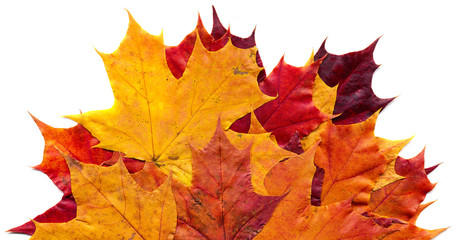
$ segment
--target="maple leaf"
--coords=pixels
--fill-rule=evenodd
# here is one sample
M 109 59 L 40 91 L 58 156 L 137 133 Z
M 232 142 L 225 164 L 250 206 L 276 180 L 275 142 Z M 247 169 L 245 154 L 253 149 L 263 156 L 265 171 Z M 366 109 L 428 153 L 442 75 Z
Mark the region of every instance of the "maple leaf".
M 126 36 L 117 50 L 111 54 L 100 54 L 104 60 L 115 98 L 112 109 L 84 113 L 67 117 L 85 126 L 100 142 L 97 147 L 123 152 L 126 156 L 148 161 L 153 161 L 166 172 L 172 169 L 174 176 L 189 186 L 191 176 L 190 151 L 186 143 L 202 144 L 214 128 L 219 117 L 224 127 L 228 127 L 234 121 L 253 109 L 272 99 L 259 91 L 256 79 L 261 68 L 256 63 L 256 48 L 240 49 L 233 46 L 230 41 L 220 50 L 211 52 L 204 48 L 198 36 L 183 76 L 178 80 L 169 72 L 164 53 L 163 37 L 149 35 L 139 26 L 129 14 L 130 22 Z
M 70 184 L 70 172 L 64 157 L 57 149 L 82 162 L 100 165 L 111 165 L 109 161 L 115 158 L 119 158 L 118 153 L 113 154 L 113 152 L 98 148 L 92 148 L 100 142 L 95 138 L 80 124 L 70 128 L 54 128 L 42 122 L 32 115 L 31 115 L 41 132 L 45 141 L 45 145 L 42 163 L 33 168 L 41 171 L 46 174 L 63 193 L 64 195 L 59 203 L 52 207 L 44 213 L 34 218 L 34 221 L 41 222 L 65 222 L 73 219 L 76 215 L 76 204 L 72 195 Z M 122 159 L 126 165 L 129 172 L 136 172 L 143 168 L 144 162 L 127 158 Z M 8 230 L 11 232 L 33 234 L 35 230 L 35 225 L 30 221 L 18 227 Z
M 262 91 L 268 95 L 273 96 L 279 96 L 274 100 L 263 105 L 254 111 L 258 120 L 266 130 L 274 135 L 279 145 L 283 146 L 289 141 L 293 134 L 297 131 L 303 136 L 307 135 L 321 123 L 330 117 L 318 110 L 312 103 L 312 94 L 311 90 L 321 61 L 317 61 L 308 66 L 297 68 L 285 63 L 283 57 L 280 62 L 265 80 L 259 84 Z M 294 116 L 289 116 L 292 111 Z
M 45 141 L 43 160 L 43 162 L 33 168 L 41 171 L 46 174 L 65 195 L 71 195 L 71 189 L 69 184 L 70 180 L 70 172 L 64 158 L 57 149 L 59 149 L 74 158 L 85 163 L 91 163 L 99 165 L 112 158 L 113 153 L 99 148 L 91 148 L 100 142 L 89 133 L 83 126 L 79 124 L 71 128 L 54 128 L 40 121 L 32 115 L 31 116 L 37 125 L 43 136 Z
M 317 71 L 322 60 L 317 61 L 302 67 L 295 67 L 285 63 L 283 58 L 282 58 L 275 68 L 259 85 L 262 92 L 270 96 L 277 96 L 277 98 L 262 105 L 254 111 L 255 115 L 266 131 L 271 132 L 281 147 L 285 146 L 296 132 L 302 137 L 307 135 L 316 128 L 321 123 L 332 117 L 320 111 L 312 102 L 313 98 L 312 90 L 314 85 L 314 80 L 317 75 Z M 234 131 L 242 132 L 247 130 L 245 125 L 249 122 L 244 119 L 234 123 L 231 127 Z
M 220 124 L 206 147 L 201 150 L 191 147 L 193 171 L 192 186 L 188 187 L 178 184 L 174 187 L 174 191 L 178 212 L 178 224 L 175 239 L 251 239 L 261 230 L 263 225 L 268 221 L 276 206 L 284 196 L 262 196 L 255 193 L 251 184 L 250 163 L 250 147 L 240 150 L 233 146 L 224 133 Z
M 375 113 L 372 117 L 361 123 L 349 125 L 335 125 L 330 121 L 325 122 L 315 131 L 303 140 L 304 148 L 306 150 L 309 141 L 314 142 L 318 139 L 322 141 L 316 151 L 315 162 L 316 166 L 322 169 L 326 173 L 318 177 L 323 177 L 322 182 L 322 186 L 313 186 L 314 190 L 320 192 L 320 198 L 316 199 L 317 205 L 327 205 L 345 200 L 354 196 L 354 203 L 368 204 L 371 192 L 378 178 L 384 171 L 387 165 L 390 161 L 380 151 L 374 132 L 374 128 L 378 113 Z
M 95 138 L 80 124 L 70 128 L 54 128 L 42 122 L 32 115 L 31 115 L 43 135 L 45 142 L 43 161 L 34 168 L 45 173 L 64 194 L 66 196 L 71 194 L 70 183 L 70 172 L 64 158 L 60 153 L 59 150 L 64 152 L 73 158 L 84 163 L 89 163 L 99 165 L 110 165 L 110 160 L 119 158 L 116 153 L 99 148 L 93 148 L 100 142 Z M 129 172 L 136 172 L 143 168 L 144 162 L 138 161 L 134 159 L 126 158 L 122 158 Z
M 385 99 L 378 98 L 374 93 L 371 87 L 373 73 L 378 68 L 373 59 L 373 52 L 379 39 L 378 39 L 365 49 L 357 52 L 353 52 L 342 55 L 335 55 L 327 52 L 325 48 L 326 41 L 324 41 L 314 57 L 315 61 L 325 56 L 318 71 L 319 75 L 326 84 L 332 87 L 338 85 L 337 96 L 333 114 L 340 115 L 332 120 L 336 124 L 350 124 L 364 121 L 381 108 L 383 108 L 393 100 L 393 98 Z
M 72 188 L 78 209 L 76 218 L 66 223 L 43 223 L 35 222 L 36 230 L 31 239 L 160 239 L 172 239 L 176 225 L 176 207 L 171 188 L 171 183 L 163 184 L 153 192 L 144 191 L 131 177 L 122 161 L 118 161 L 115 165 L 108 167 L 103 167 L 90 164 L 85 164 L 73 159 L 63 153 L 71 173 Z
M 303 153 L 299 157 L 291 158 L 276 165 L 268 174 L 265 181 L 265 185 L 268 192 L 273 195 L 283 194 L 288 192 L 287 196 L 282 200 L 275 210 L 270 220 L 265 226 L 263 230 L 254 239 L 340 239 L 344 238 L 357 239 L 378 239 L 391 233 L 393 230 L 378 226 L 374 220 L 364 217 L 351 208 L 351 199 L 331 204 L 327 206 L 317 207 L 311 205 L 311 191 L 313 175 L 316 170 L 313 160 L 319 142 L 316 142 Z
M 374 113 L 376 114 L 364 122 L 345 126 L 336 125 L 330 122 L 325 122 L 315 131 L 301 140 L 303 148 L 306 149 L 318 140 L 325 140 L 323 144 L 319 146 L 316 161 L 317 170 L 314 176 L 312 191 L 312 204 L 318 206 L 322 204 L 322 198 L 326 198 L 329 193 L 331 198 L 328 203 L 341 201 L 357 193 L 359 195 L 354 199 L 356 203 L 360 203 L 367 204 L 371 191 L 376 190 L 390 183 L 402 178 L 402 177 L 391 171 L 392 164 L 400 151 L 411 139 L 393 141 L 386 139 L 374 136 L 374 127 L 378 113 Z
M 428 180 L 426 171 L 424 169 L 424 149 L 422 152 L 412 159 L 405 159 L 399 156 L 395 162 L 395 171 L 404 178 L 391 183 L 377 190 L 372 193 L 369 205 L 371 211 L 380 215 L 392 217 L 408 221 L 412 218 L 418 210 L 420 204 L 424 199 L 427 193 L 433 189 L 435 185 Z

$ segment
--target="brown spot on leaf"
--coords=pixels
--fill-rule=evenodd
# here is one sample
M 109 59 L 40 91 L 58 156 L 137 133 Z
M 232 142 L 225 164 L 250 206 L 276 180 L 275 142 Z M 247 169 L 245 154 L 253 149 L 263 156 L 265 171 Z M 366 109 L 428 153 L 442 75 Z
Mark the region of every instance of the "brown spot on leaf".
M 132 235 L 129 239 L 129 240 L 133 240 L 136 234 L 134 233 L 132 233 Z
M 242 71 L 239 70 L 239 67 L 235 67 L 237 68 L 232 68 L 234 75 L 244 75 L 248 74 L 248 72 Z
M 168 159 L 173 160 L 178 160 L 179 158 L 179 156 L 177 155 L 170 155 L 169 154 Z

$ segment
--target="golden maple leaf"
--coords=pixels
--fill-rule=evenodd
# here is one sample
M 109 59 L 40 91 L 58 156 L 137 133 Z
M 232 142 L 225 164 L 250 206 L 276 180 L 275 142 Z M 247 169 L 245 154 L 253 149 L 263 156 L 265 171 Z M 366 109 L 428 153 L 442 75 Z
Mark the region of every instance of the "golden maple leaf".
M 213 52 L 206 50 L 198 37 L 185 71 L 180 79 L 176 79 L 170 71 L 167 65 L 163 40 L 162 36 L 153 36 L 144 31 L 129 14 L 130 22 L 126 36 L 116 51 L 111 54 L 100 53 L 109 76 L 115 99 L 114 105 L 109 109 L 84 113 L 67 117 L 81 124 L 91 132 L 100 142 L 97 147 L 123 152 L 126 156 L 154 163 L 166 172 L 173 171 L 174 176 L 186 185 L 190 184 L 191 176 L 190 151 L 187 142 L 191 142 L 196 146 L 203 146 L 207 136 L 211 135 L 219 117 L 224 128 L 228 128 L 233 121 L 272 99 L 260 92 L 257 82 L 257 75 L 262 69 L 256 63 L 257 48 L 242 49 L 234 47 L 230 41 L 220 50 Z
M 91 164 L 85 164 L 64 155 L 70 170 L 72 189 L 77 205 L 77 215 L 75 219 L 64 223 L 40 223 L 35 221 L 36 231 L 30 240 L 41 239 L 133 239 L 173 239 L 176 227 L 176 206 L 171 188 L 171 181 L 166 182 L 152 192 L 144 191 L 130 175 L 122 161 L 118 161 L 115 165 L 108 167 L 103 167 Z

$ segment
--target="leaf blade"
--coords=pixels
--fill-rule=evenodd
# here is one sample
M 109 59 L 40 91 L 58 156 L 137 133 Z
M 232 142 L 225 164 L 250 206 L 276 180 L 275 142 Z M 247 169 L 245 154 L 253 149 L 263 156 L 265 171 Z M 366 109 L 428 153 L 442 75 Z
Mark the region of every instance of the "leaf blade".
M 205 137 L 214 129 L 216 120 L 220 117 L 224 127 L 228 127 L 231 123 L 251 110 L 272 99 L 261 93 L 257 85 L 257 76 L 261 69 L 256 62 L 256 48 L 240 49 L 233 46 L 230 41 L 218 51 L 210 52 L 204 47 L 198 35 L 185 72 L 178 81 L 168 69 L 162 36 L 152 36 L 145 32 L 130 16 L 129 29 L 119 48 L 112 54 L 101 54 L 106 66 L 115 98 L 115 102 L 112 108 L 107 110 L 95 111 L 67 117 L 84 125 L 95 136 L 100 140 L 99 147 L 122 152 L 128 157 L 132 157 L 146 161 L 152 161 L 159 165 L 166 173 L 172 169 L 176 178 L 189 186 L 191 173 L 190 160 L 190 153 L 187 143 L 191 141 L 203 145 Z M 131 46 L 143 46 L 139 50 Z M 240 86 L 233 90 L 232 85 Z M 242 99 L 237 96 L 247 96 Z
M 41 223 L 35 222 L 37 229 L 31 239 L 45 239 L 53 236 L 59 239 L 98 239 L 123 237 L 127 239 L 167 239 L 174 234 L 176 223 L 176 208 L 171 190 L 171 183 L 163 184 L 153 192 L 147 192 L 135 183 L 121 161 L 110 167 L 103 167 L 81 163 L 67 156 L 65 156 L 71 172 L 73 192 L 78 206 L 77 218 L 65 223 Z

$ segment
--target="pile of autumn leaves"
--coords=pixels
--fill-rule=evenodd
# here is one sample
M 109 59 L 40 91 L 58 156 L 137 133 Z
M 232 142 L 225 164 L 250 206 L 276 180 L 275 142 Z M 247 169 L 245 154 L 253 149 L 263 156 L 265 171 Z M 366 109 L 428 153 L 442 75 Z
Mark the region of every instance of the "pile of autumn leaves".
M 410 139 L 393 141 L 373 136 L 378 112 L 393 99 L 378 99 L 371 89 L 372 75 L 378 66 L 372 58 L 376 41 L 364 50 L 341 55 L 328 54 L 323 45 L 304 67 L 294 67 L 281 60 L 267 77 L 252 36 L 246 38 L 237 37 L 224 28 L 214 12 L 214 22 L 211 34 L 206 31 L 199 19 L 196 29 L 177 46 L 165 46 L 162 36 L 148 35 L 131 17 L 127 35 L 113 54 L 100 53 L 106 67 L 116 101 L 111 109 L 66 116 L 80 124 L 68 129 L 53 128 L 34 118 L 45 139 L 44 161 L 35 168 L 48 175 L 64 195 L 58 204 L 33 220 L 10 231 L 33 235 L 31 239 L 316 239 L 431 239 L 445 229 L 427 230 L 415 226 L 416 217 L 430 204 L 420 204 L 434 186 L 426 177 L 435 167 L 424 169 L 424 152 L 409 160 L 396 156 Z

